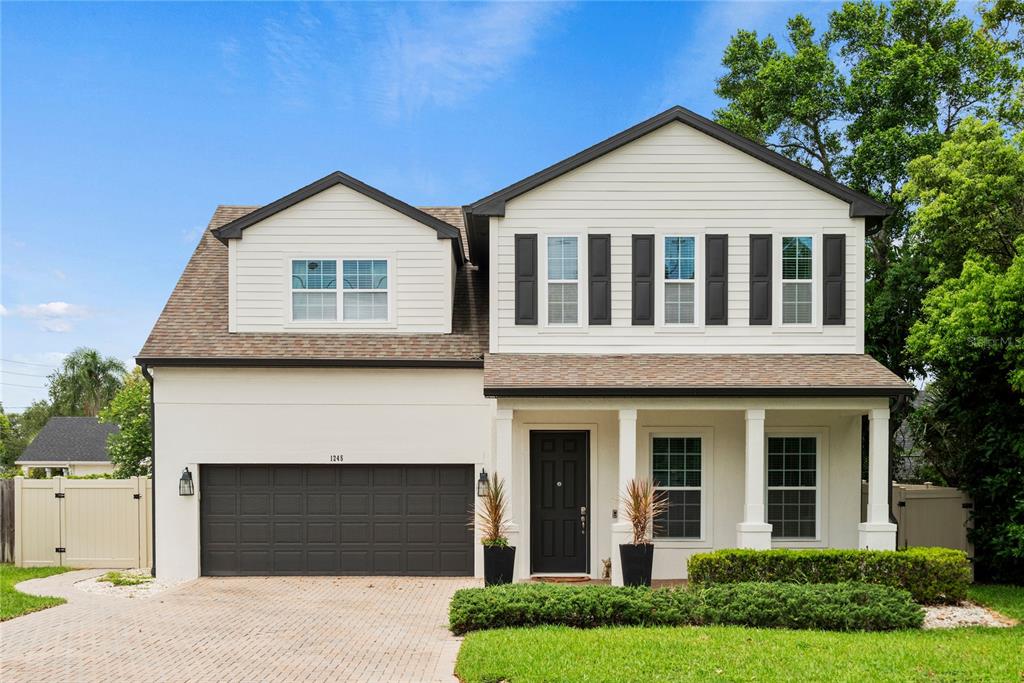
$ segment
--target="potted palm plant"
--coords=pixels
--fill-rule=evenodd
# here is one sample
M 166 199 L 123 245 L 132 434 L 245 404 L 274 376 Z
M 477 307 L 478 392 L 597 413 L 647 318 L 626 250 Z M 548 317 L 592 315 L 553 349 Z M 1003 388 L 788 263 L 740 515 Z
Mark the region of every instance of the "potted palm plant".
M 476 516 L 484 552 L 484 577 L 486 586 L 512 583 L 514 571 L 515 548 L 509 545 L 507 536 L 508 518 L 508 503 L 503 483 L 496 475 L 485 484 L 477 506 Z
M 667 511 L 667 500 L 664 493 L 656 491 L 652 482 L 645 479 L 631 479 L 622 495 L 623 515 L 632 527 L 632 542 L 620 544 L 620 555 L 623 580 L 625 586 L 651 586 L 654 545 L 652 539 L 652 534 L 655 518 Z

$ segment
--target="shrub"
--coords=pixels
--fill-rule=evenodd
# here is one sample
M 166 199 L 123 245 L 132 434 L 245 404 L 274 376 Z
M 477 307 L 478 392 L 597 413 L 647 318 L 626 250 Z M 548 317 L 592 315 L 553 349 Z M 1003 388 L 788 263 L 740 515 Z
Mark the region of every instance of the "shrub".
M 844 583 L 835 584 L 738 583 L 704 588 L 674 588 L 660 589 L 595 586 L 581 587 L 545 584 L 520 584 L 458 590 L 450 604 L 449 627 L 457 635 L 471 631 L 497 628 L 557 625 L 584 628 L 616 626 L 736 625 L 772 628 L 879 631 L 921 627 L 923 613 L 906 591 L 879 585 Z
M 924 604 L 956 603 L 964 599 L 971 580 L 971 569 L 963 551 L 941 548 L 912 548 L 900 551 L 841 550 L 769 550 L 765 551 L 734 549 L 698 554 L 691 557 L 688 564 L 688 575 L 691 583 L 704 586 L 744 582 L 836 583 L 841 582 L 860 582 L 900 588 L 909 592 L 917 602 Z

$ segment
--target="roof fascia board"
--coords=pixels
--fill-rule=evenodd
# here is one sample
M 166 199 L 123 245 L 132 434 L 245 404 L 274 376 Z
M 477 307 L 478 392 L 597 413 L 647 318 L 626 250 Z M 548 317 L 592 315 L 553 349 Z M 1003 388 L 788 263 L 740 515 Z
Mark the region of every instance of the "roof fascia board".
M 277 213 L 336 185 L 340 184 L 362 194 L 367 197 L 435 230 L 439 239 L 452 239 L 457 260 L 460 265 L 464 262 L 460 234 L 457 228 L 421 210 L 339 171 L 336 171 L 308 185 L 226 224 L 214 230 L 214 235 L 224 243 L 231 239 L 241 239 L 245 229 Z
M 469 211 L 476 215 L 505 216 L 505 206 L 508 201 L 672 122 L 680 122 L 750 155 L 796 178 L 849 203 L 851 217 L 872 216 L 886 217 L 892 213 L 892 209 L 865 194 L 856 191 L 730 130 L 683 107 L 675 106 L 668 110 L 615 135 L 570 157 L 469 205 Z
M 446 369 L 483 369 L 483 359 L 366 359 L 326 358 L 254 358 L 242 357 L 224 358 L 202 357 L 138 357 L 135 362 L 143 368 L 168 367 L 235 367 L 280 368 L 322 367 L 353 368 L 423 368 Z
M 484 387 L 484 395 L 490 398 L 554 397 L 561 398 L 606 397 L 830 397 L 889 397 L 914 394 L 914 389 L 908 385 L 907 389 L 892 387 L 535 387 Z

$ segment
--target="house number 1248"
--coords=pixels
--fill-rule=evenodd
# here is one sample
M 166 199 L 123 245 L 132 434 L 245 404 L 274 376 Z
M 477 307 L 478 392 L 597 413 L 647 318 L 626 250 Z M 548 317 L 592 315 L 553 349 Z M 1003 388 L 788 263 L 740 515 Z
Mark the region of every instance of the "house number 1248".
M 344 458 L 345 457 L 341 454 L 332 454 L 328 457 L 330 458 L 330 462 L 334 463 L 339 462 L 343 462 Z

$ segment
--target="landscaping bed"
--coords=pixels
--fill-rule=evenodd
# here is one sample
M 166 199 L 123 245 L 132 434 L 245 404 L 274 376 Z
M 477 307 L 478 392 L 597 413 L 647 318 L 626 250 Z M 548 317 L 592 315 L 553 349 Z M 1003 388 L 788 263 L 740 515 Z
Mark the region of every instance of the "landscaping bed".
M 586 628 L 621 626 L 738 625 L 771 628 L 872 631 L 919 628 L 923 620 L 923 612 L 906 591 L 880 585 L 845 583 L 831 584 L 741 583 L 701 588 L 669 588 L 661 589 L 539 584 L 518 584 L 486 588 L 463 589 L 455 593 L 450 606 L 450 629 L 457 634 L 494 628 L 554 625 Z

